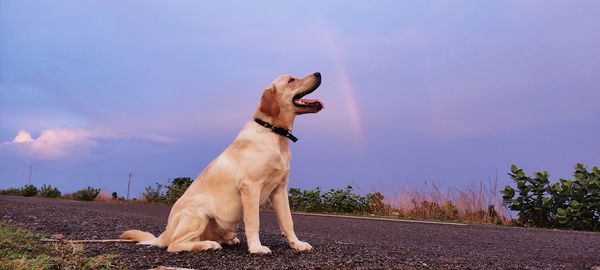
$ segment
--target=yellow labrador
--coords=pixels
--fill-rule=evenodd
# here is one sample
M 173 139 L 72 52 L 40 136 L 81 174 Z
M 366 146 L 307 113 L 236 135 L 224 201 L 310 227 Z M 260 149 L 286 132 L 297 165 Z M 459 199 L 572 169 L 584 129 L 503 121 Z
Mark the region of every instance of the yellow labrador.
M 288 180 L 291 154 L 288 139 L 293 141 L 298 140 L 290 133 L 296 115 L 319 112 L 323 107 L 321 101 L 301 98 L 315 90 L 321 83 L 321 73 L 315 73 L 300 79 L 289 76 L 280 76 L 264 91 L 253 121 L 248 122 L 230 146 L 213 161 L 209 164 L 182 196 L 172 207 L 165 230 L 158 238 L 150 233 L 137 230 L 125 231 L 120 238 L 134 240 L 142 244 L 166 247 L 169 252 L 214 250 L 221 249 L 221 244 L 233 245 L 240 242 L 235 233 L 238 225 L 243 219 L 245 226 L 245 232 L 249 253 L 271 253 L 270 249 L 262 245 L 259 238 L 259 206 L 270 198 L 279 223 L 282 235 L 287 238 L 290 247 L 295 250 L 303 251 L 312 249 L 311 245 L 298 239 L 295 234 L 288 199 Z

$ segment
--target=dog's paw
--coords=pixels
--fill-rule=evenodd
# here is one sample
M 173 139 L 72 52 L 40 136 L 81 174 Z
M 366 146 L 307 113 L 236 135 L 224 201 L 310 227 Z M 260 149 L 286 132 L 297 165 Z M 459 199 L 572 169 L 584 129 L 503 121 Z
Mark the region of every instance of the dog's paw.
M 235 245 L 240 243 L 240 241 L 237 237 L 229 240 L 224 240 L 224 242 L 222 242 L 226 245 Z
M 293 249 L 297 251 L 308 251 L 313 249 L 313 247 L 309 244 L 306 242 L 301 241 L 297 240 L 299 241 L 291 242 L 290 241 L 289 246 Z
M 252 254 L 270 254 L 271 252 L 271 251 L 268 247 L 260 245 L 258 246 L 249 247 L 249 252 Z
M 214 251 L 222 249 L 222 247 L 218 242 L 212 241 L 202 241 L 197 243 L 191 247 L 191 251 Z
M 222 249 L 222 247 L 218 242 L 212 241 L 205 241 L 207 244 L 207 249 L 205 250 L 214 251 Z

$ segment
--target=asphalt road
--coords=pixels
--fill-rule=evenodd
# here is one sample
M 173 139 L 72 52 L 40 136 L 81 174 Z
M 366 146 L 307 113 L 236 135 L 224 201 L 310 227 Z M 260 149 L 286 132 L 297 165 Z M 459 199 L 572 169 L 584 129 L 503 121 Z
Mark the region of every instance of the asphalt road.
M 119 255 L 129 269 L 147 269 L 159 266 L 168 266 L 198 269 L 371 269 L 589 269 L 600 264 L 600 233 L 579 232 L 490 226 L 433 224 L 301 215 L 294 214 L 296 232 L 300 239 L 312 244 L 315 250 L 305 253 L 291 251 L 279 234 L 276 219 L 273 213 L 261 213 L 261 241 L 274 252 L 270 255 L 248 255 L 242 227 L 238 236 L 242 241 L 240 245 L 213 252 L 202 252 L 171 254 L 160 248 L 137 245 L 130 243 L 98 243 L 86 244 L 86 254 L 114 253 Z M 123 231 L 129 229 L 139 229 L 159 234 L 165 226 L 170 207 L 153 205 L 125 205 L 4 196 L 0 196 L 0 222 L 14 224 L 45 235 L 60 233 L 67 239 L 115 239 Z

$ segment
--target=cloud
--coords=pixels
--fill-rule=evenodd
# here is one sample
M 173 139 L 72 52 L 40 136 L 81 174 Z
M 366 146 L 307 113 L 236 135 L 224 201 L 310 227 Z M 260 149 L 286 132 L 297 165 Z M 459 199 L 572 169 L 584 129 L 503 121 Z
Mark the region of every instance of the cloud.
M 89 152 L 89 150 L 98 144 L 98 140 L 105 139 L 119 140 L 120 139 L 139 139 L 159 143 L 177 143 L 176 139 L 164 136 L 154 134 L 140 135 L 131 135 L 105 130 L 93 130 L 62 128 L 57 128 L 53 129 L 44 129 L 39 136 L 34 139 L 29 132 L 23 129 L 21 129 L 12 141 L 0 144 L 0 147 L 13 151 L 20 155 L 32 160 L 47 160 L 60 159 L 75 156 L 80 156 Z
M 20 130 L 17 135 L 13 140 L 12 142 L 15 143 L 21 143 L 32 142 L 34 141 L 29 133 L 25 130 Z
M 153 134 L 150 134 L 146 135 L 142 135 L 136 136 L 134 137 L 139 138 L 153 142 L 160 143 L 174 143 L 178 142 L 178 140 L 170 137 Z
M 40 135 L 35 140 L 27 130 L 20 130 L 13 140 L 9 142 L 1 145 L 19 154 L 33 160 L 46 160 L 63 158 L 71 155 L 84 153 L 92 147 L 97 144 L 90 136 L 89 132 L 81 129 L 47 129 L 42 131 Z
M 142 131 L 133 132 L 129 130 L 119 130 L 111 128 L 96 128 L 91 132 L 93 138 L 98 139 L 108 140 L 131 139 L 135 139 L 148 141 L 157 143 L 168 144 L 180 142 L 175 138 Z

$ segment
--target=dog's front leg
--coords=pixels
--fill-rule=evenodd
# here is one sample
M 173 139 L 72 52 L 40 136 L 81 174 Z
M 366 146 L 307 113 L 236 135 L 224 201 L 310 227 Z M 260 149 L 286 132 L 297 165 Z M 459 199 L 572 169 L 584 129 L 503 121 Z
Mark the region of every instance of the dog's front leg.
M 299 240 L 295 234 L 293 226 L 293 222 L 290 209 L 288 197 L 288 188 L 287 181 L 275 189 L 271 195 L 272 204 L 278 219 L 281 231 L 283 236 L 287 238 L 289 245 L 292 249 L 300 251 L 311 250 L 312 246 L 305 242 Z
M 255 253 L 264 254 L 271 253 L 271 250 L 267 247 L 262 245 L 259 238 L 259 230 L 260 226 L 259 217 L 260 191 L 260 186 L 250 183 L 243 183 L 241 185 L 240 190 L 243 208 L 243 214 L 245 233 L 248 244 L 248 249 L 250 253 Z

